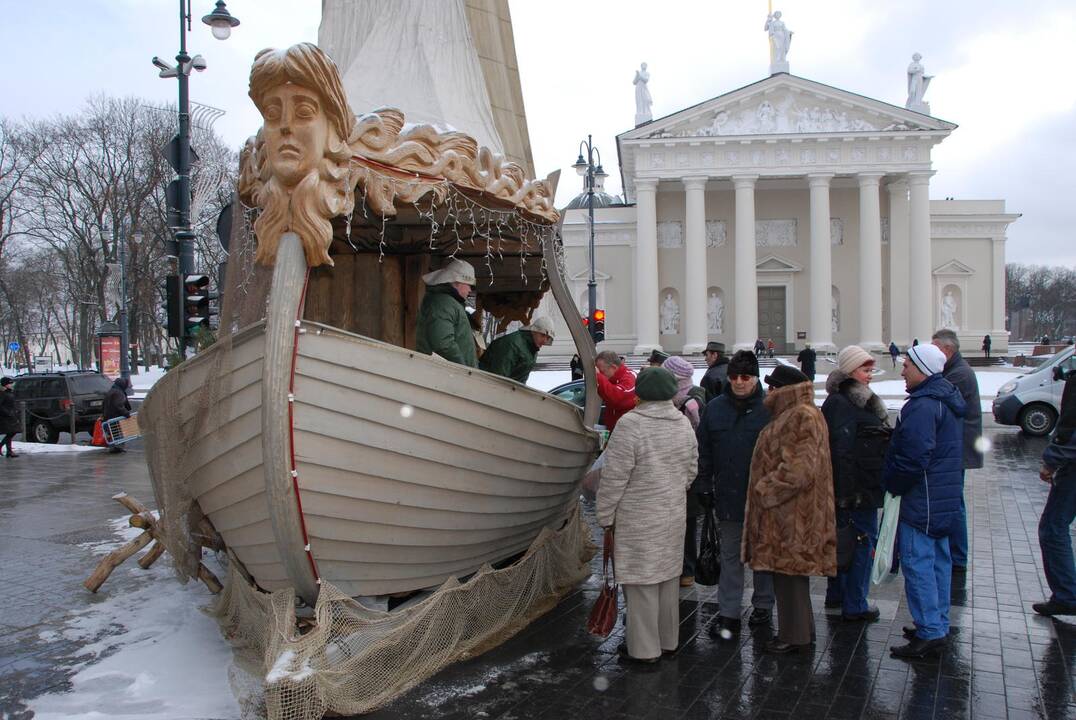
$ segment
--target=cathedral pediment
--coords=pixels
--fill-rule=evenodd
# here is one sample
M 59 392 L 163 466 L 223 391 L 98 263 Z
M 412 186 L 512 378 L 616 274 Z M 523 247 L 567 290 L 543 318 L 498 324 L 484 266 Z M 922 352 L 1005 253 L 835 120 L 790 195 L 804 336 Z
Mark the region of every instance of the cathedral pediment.
M 774 255 L 768 255 L 756 264 L 756 270 L 759 272 L 799 272 L 803 270 L 802 266 Z
M 933 275 L 974 275 L 975 271 L 971 268 L 958 260 L 953 259 L 939 266 L 933 270 Z
M 812 135 L 838 133 L 889 133 L 948 132 L 957 127 L 951 123 L 809 80 L 785 74 L 779 74 L 636 128 L 621 135 L 624 140 L 680 138 L 735 137 L 759 135 Z

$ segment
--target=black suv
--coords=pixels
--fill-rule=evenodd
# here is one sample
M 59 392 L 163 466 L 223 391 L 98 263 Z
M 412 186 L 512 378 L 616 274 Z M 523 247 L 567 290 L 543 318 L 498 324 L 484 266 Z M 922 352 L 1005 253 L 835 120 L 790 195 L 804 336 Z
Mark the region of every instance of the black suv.
M 96 420 L 101 416 L 104 397 L 112 385 L 112 380 L 98 373 L 85 371 L 72 371 L 25 375 L 14 378 L 14 391 L 16 402 L 25 406 L 28 436 L 24 439 L 31 442 L 56 443 L 61 432 L 71 432 L 71 410 L 74 409 L 76 432 L 92 432 Z

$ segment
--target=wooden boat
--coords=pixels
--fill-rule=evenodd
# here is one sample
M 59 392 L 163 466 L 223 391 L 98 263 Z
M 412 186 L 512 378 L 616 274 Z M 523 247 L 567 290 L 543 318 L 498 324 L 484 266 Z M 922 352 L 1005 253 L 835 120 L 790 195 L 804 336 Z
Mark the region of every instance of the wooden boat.
M 273 268 L 267 294 L 265 317 L 222 316 L 222 334 L 237 325 L 237 331 L 163 377 L 145 398 L 142 414 L 148 453 L 159 504 L 165 514 L 188 514 L 168 498 L 190 497 L 220 535 L 228 549 L 258 586 L 269 591 L 291 586 L 310 605 L 325 581 L 353 596 L 386 595 L 430 588 L 522 553 L 543 528 L 559 529 L 578 499 L 579 482 L 598 451 L 592 347 L 559 271 L 559 229 L 549 181 L 524 181 L 517 170 L 459 133 L 441 133 L 427 126 L 405 129 L 402 113 L 390 110 L 341 119 L 331 63 L 312 45 L 283 50 L 331 77 L 288 77 L 317 95 L 328 126 L 347 129 L 347 173 L 334 192 L 359 200 L 323 203 L 328 236 L 320 240 L 286 230 L 267 243 L 274 228 L 260 222 L 277 211 L 260 200 L 273 160 L 270 122 L 242 158 L 240 196 L 259 209 L 257 258 Z M 527 319 L 546 288 L 551 289 L 590 372 L 586 417 L 572 404 L 507 379 L 415 351 L 414 323 L 423 290 L 421 275 L 452 256 L 471 259 L 478 275 L 478 304 L 502 321 Z M 253 272 L 234 249 L 229 264 L 228 295 Z M 266 115 L 256 88 L 261 54 L 252 73 L 251 94 Z

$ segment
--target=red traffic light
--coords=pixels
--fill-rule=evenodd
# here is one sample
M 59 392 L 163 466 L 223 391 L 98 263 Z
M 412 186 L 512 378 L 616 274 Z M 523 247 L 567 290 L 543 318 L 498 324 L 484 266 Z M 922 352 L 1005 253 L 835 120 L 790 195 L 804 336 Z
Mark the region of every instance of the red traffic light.
M 595 310 L 593 315 L 596 322 L 604 321 L 606 314 L 604 310 L 599 309 Z

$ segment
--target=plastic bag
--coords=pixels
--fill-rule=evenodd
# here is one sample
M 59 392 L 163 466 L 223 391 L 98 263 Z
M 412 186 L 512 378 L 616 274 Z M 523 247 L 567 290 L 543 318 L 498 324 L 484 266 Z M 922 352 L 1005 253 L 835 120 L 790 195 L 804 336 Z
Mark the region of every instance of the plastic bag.
M 701 585 L 708 586 L 718 585 L 721 571 L 720 550 L 720 541 L 717 531 L 717 523 L 714 510 L 712 506 L 705 510 L 702 531 L 701 545 L 696 564 L 695 573 L 695 582 Z
M 885 496 L 882 519 L 875 551 L 874 562 L 871 575 L 872 583 L 877 584 L 890 575 L 890 570 L 893 565 L 897 529 L 900 513 L 900 496 L 893 496 L 887 492 Z

